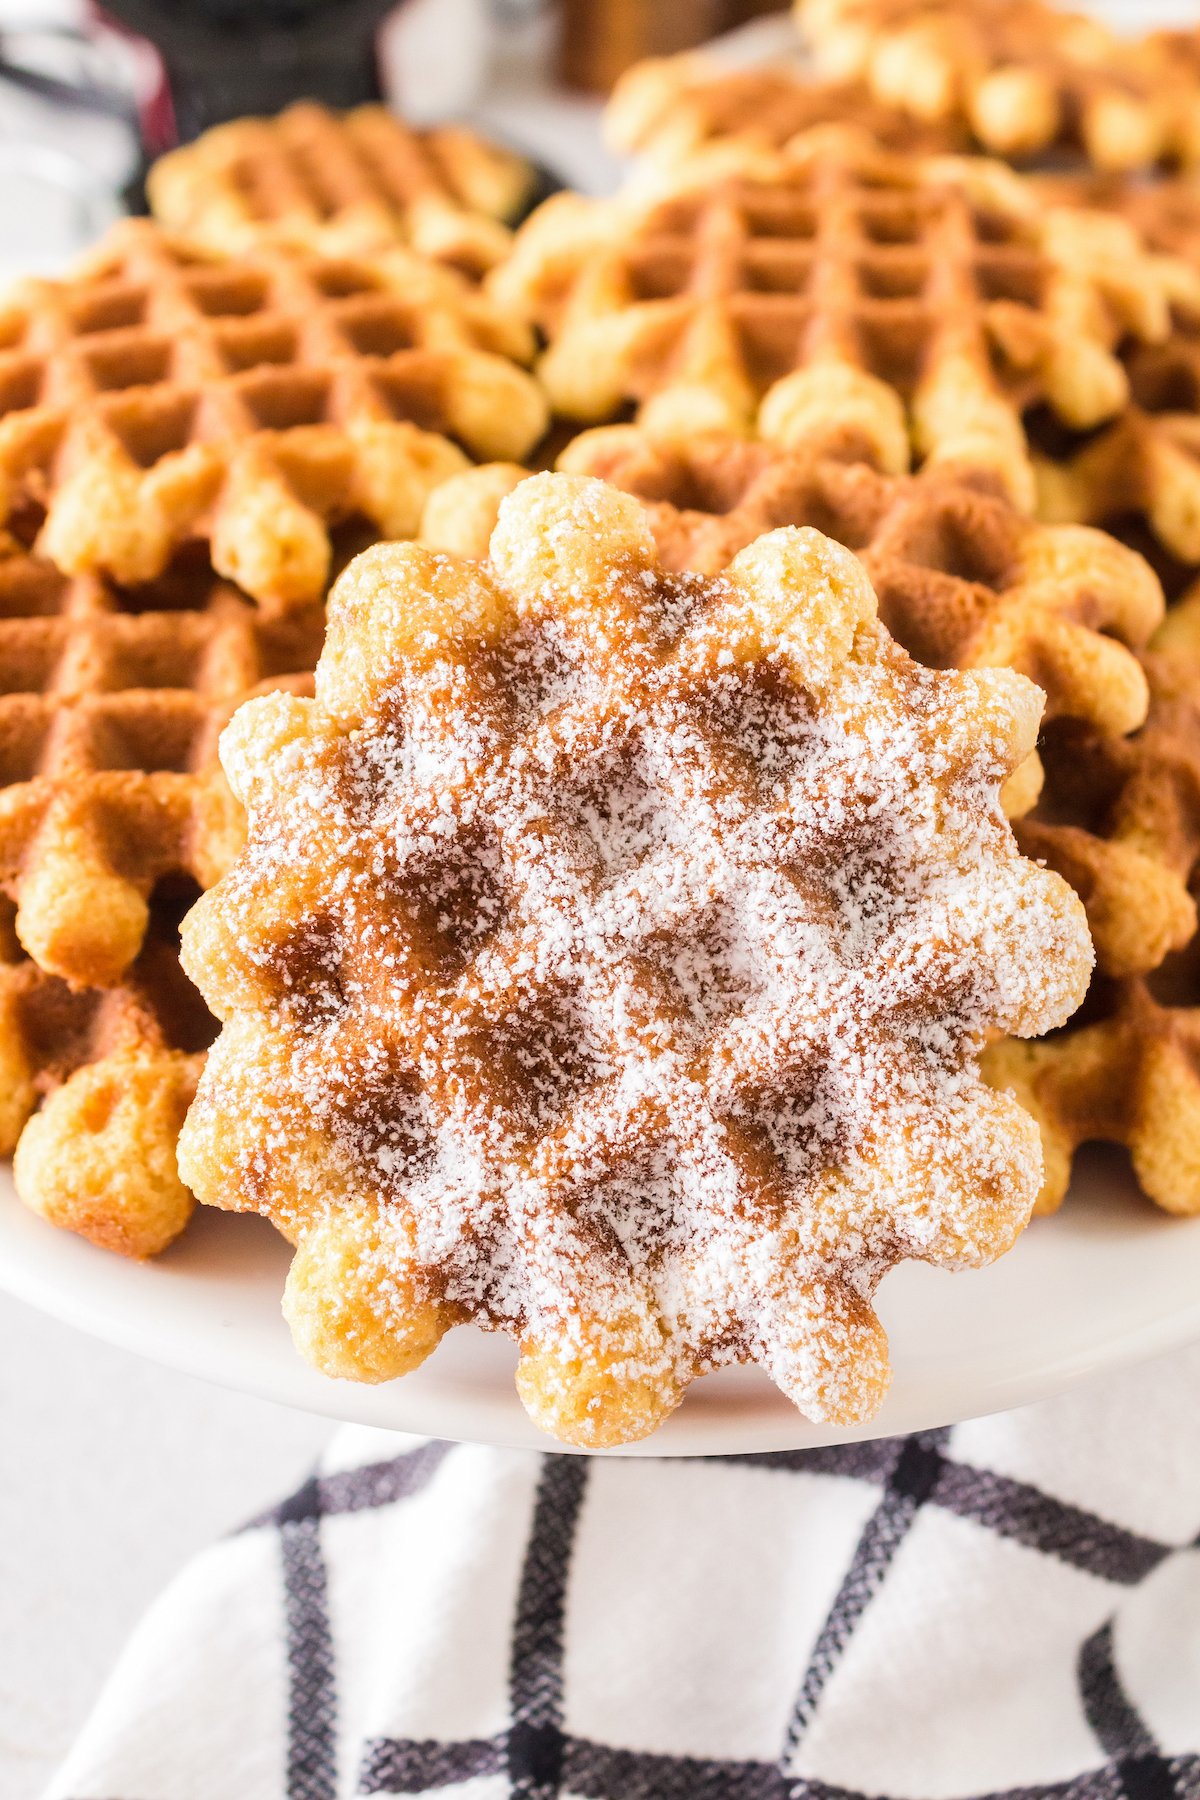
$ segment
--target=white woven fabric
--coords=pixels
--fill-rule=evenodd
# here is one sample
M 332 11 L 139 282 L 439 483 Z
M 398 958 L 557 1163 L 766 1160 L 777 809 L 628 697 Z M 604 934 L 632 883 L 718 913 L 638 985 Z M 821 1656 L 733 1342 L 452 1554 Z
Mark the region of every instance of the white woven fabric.
M 1200 1800 L 1200 1348 L 1054 1401 L 937 1433 L 806 1453 L 685 1461 L 574 1458 L 417 1441 L 359 1429 L 338 1433 L 320 1471 L 298 1494 L 189 1566 L 141 1624 L 48 1800 L 349 1800 L 363 1795 L 438 1794 L 461 1800 L 976 1800 Z

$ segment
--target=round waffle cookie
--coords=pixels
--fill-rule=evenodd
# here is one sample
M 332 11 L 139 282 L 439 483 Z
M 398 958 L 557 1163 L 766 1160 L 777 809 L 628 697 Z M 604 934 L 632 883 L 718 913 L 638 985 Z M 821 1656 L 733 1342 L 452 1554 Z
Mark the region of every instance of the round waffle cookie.
M 1123 175 L 1058 171 L 1029 178 L 1040 198 L 1046 203 L 1115 213 L 1128 220 L 1151 250 L 1183 261 L 1200 270 L 1200 180 L 1195 175 L 1145 180 Z
M 1131 45 L 1096 19 L 1035 0 L 796 0 L 797 15 L 816 52 L 818 67 L 829 79 L 864 81 L 878 103 L 898 106 L 926 123 L 967 126 L 986 150 L 1010 158 L 1026 158 L 1052 151 L 1081 153 L 1099 170 L 1142 170 L 1164 161 L 1193 161 L 1200 153 L 1200 65 L 1189 33 L 1160 34 Z
M 860 562 L 812 530 L 768 533 L 716 577 L 666 573 L 638 502 L 583 476 L 539 475 L 505 500 L 486 565 L 407 546 L 380 546 L 359 557 L 335 588 L 314 703 L 273 696 L 242 709 L 223 739 L 223 759 L 251 818 L 247 852 L 184 924 L 184 963 L 223 1022 L 180 1142 L 180 1170 L 204 1202 L 268 1214 L 296 1245 L 284 1306 L 300 1349 L 326 1373 L 382 1381 L 416 1366 L 456 1322 L 499 1328 L 521 1341 L 518 1389 L 534 1420 L 569 1442 L 592 1448 L 642 1437 L 672 1408 L 693 1376 L 729 1360 L 756 1360 L 810 1416 L 850 1423 L 873 1413 L 888 1382 L 886 1342 L 870 1302 L 878 1277 L 900 1257 L 971 1266 L 1001 1254 L 1024 1224 L 1039 1182 L 1037 1135 L 1026 1115 L 978 1082 L 975 1056 L 990 1030 L 1034 1033 L 1064 1019 L 1080 999 L 1092 960 L 1080 905 L 1064 881 L 1020 858 L 997 801 L 1001 782 L 1032 748 L 1042 696 L 1013 671 L 929 672 L 884 633 Z
M 681 439 L 707 429 L 759 434 L 778 443 L 813 443 L 897 473 L 916 461 L 990 473 L 1022 506 L 1032 507 L 1035 489 L 1023 419 L 1040 407 L 1072 429 L 1089 430 L 1123 410 L 1129 384 L 1112 348 L 1125 336 L 1165 338 L 1176 266 L 1151 257 L 1123 220 L 1064 208 L 1046 211 L 1012 171 L 980 160 L 892 156 L 852 129 L 832 127 L 807 133 L 775 155 L 720 145 L 659 185 L 600 202 L 567 195 L 552 198 L 519 230 L 511 260 L 489 278 L 495 298 L 533 318 L 551 341 L 538 370 L 556 411 L 580 422 L 601 423 L 633 405 L 647 429 Z
M 1133 737 L 1119 737 L 1078 719 L 1053 722 L 1043 736 L 1042 751 L 1046 782 L 1036 810 L 1019 824 L 1018 838 L 1025 852 L 1047 862 L 1070 880 L 1085 902 L 1101 971 L 1119 977 L 1146 974 L 1189 943 L 1198 927 L 1194 891 L 1200 858 L 1200 592 L 1174 607 L 1142 656 L 1151 695 L 1147 722 Z
M 1126 1145 L 1143 1191 L 1166 1211 L 1200 1212 L 1200 938 L 1194 894 L 1200 855 L 1200 593 L 1199 589 L 1171 610 L 1144 657 L 1152 694 L 1148 723 L 1131 739 L 1118 741 L 1075 727 L 1046 743 L 1047 786 L 1037 813 L 1018 827 L 1022 846 L 1065 874 L 1084 898 L 1095 937 L 1100 970 L 1080 1017 L 1035 1046 L 1006 1040 L 985 1052 L 984 1070 L 998 1088 L 1013 1092 L 1039 1121 L 1045 1152 L 1045 1177 L 1038 1210 L 1055 1210 L 1068 1188 L 1074 1151 L 1084 1142 L 1099 1140 Z
M 1178 307 L 1169 337 L 1159 344 L 1126 343 L 1121 354 L 1131 399 L 1108 426 L 1095 433 L 1068 432 L 1048 420 L 1039 422 L 1034 459 L 1038 515 L 1049 522 L 1078 521 L 1100 526 L 1139 542 L 1146 532 L 1168 559 L 1194 571 L 1200 558 L 1200 307 Z
M 244 822 L 217 763 L 217 735 L 239 703 L 261 685 L 306 689 L 323 637 L 321 605 L 270 620 L 201 559 L 182 561 L 152 585 L 129 591 L 93 576 L 67 577 L 44 560 L 16 552 L 0 560 L 0 885 L 16 908 L 15 929 L 24 949 L 44 971 L 86 987 L 119 983 L 143 944 L 152 892 L 161 883 L 184 875 L 205 887 L 222 874 L 240 847 Z
M 1060 422 L 1042 421 L 1035 433 L 1038 510 L 1045 519 L 1087 521 L 1139 539 L 1147 528 L 1166 558 L 1193 570 L 1200 562 L 1200 311 L 1200 189 L 1191 179 L 1145 183 L 1125 179 L 1054 176 L 1037 184 L 1046 199 L 1059 207 L 1103 209 L 1129 223 L 1159 259 L 1159 272 L 1171 290 L 1171 329 L 1154 343 L 1128 339 L 1120 348 L 1130 401 L 1105 431 L 1083 434 L 1063 429 Z
M 529 163 L 468 130 L 445 126 L 418 132 L 381 106 L 364 106 L 340 115 L 311 102 L 301 102 L 272 118 L 243 118 L 217 126 L 193 142 L 157 160 L 146 179 L 151 209 L 162 224 L 219 251 L 239 251 L 270 240 L 333 256 L 376 251 L 402 244 L 475 277 L 505 257 L 511 240 L 506 226 L 528 201 L 536 179 Z
M 77 1232 L 104 1248 L 135 1257 L 155 1256 L 183 1230 L 193 1210 L 194 1199 L 177 1174 L 176 1142 L 216 1025 L 180 967 L 175 933 L 182 888 L 158 893 L 142 949 L 118 986 L 103 989 L 75 987 L 41 970 L 22 953 L 7 912 L 0 920 L 0 1155 L 14 1154 L 14 1177 L 20 1200 L 54 1225 Z
M 901 108 L 879 105 L 863 83 L 820 83 L 784 65 L 766 65 L 728 71 L 700 51 L 681 55 L 643 60 L 624 72 L 613 89 L 604 114 L 604 132 L 614 148 L 647 163 L 668 168 L 713 145 L 732 141 L 779 150 L 798 135 L 825 124 L 851 123 L 888 148 L 928 154 L 967 149 L 968 134 L 948 124 L 923 126 Z
M 786 449 L 718 434 L 677 442 L 656 439 L 635 426 L 611 426 L 583 433 L 559 456 L 560 470 L 599 477 L 641 500 L 665 569 L 716 574 L 758 536 L 783 526 L 813 527 L 856 553 L 868 572 L 887 631 L 917 660 L 933 668 L 1009 666 L 1033 678 L 1046 692 L 1046 717 L 1082 720 L 1104 734 L 1124 735 L 1143 723 L 1150 694 L 1137 654 L 1163 617 L 1160 582 L 1140 555 L 1087 527 L 1043 527 L 1019 513 L 999 494 L 969 484 L 948 470 L 895 478 L 803 448 Z M 529 473 L 515 465 L 485 465 L 450 480 L 429 498 L 419 538 L 431 547 L 483 557 L 502 501 Z M 1036 797 L 1022 770 L 1010 785 L 1016 811 Z
M 214 566 L 264 605 L 280 609 L 318 599 L 329 585 L 331 524 L 358 516 L 382 536 L 411 535 L 429 490 L 473 457 L 522 456 L 545 431 L 546 407 L 536 383 L 515 361 L 532 354 L 532 336 L 453 274 L 399 251 L 354 260 L 263 249 L 232 260 L 211 256 L 142 222 L 125 222 L 78 275 L 62 282 L 26 281 L 0 307 L 0 515 L 27 538 L 44 516 L 39 546 L 64 571 L 102 573 L 128 585 L 155 579 L 181 542 L 198 535 L 210 544 Z
M 1049 1214 L 1060 1206 L 1068 1188 L 1074 1154 L 1081 1143 L 1102 1141 L 1127 1147 L 1142 1192 L 1168 1213 L 1191 1215 L 1200 1211 L 1200 948 L 1195 942 L 1148 977 L 1096 982 L 1079 1021 L 1033 1045 L 1007 1039 L 988 1048 L 982 1065 L 995 1088 L 1014 1097 L 1037 1119 L 1043 1146 L 1045 1173 L 1036 1211 Z

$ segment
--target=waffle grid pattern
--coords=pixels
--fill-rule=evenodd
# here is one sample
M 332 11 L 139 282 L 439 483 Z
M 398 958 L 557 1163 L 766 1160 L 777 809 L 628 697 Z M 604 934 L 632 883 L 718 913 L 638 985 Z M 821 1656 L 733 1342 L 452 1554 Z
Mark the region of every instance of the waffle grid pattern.
M 1194 569 L 1200 562 L 1200 337 L 1200 306 L 1177 310 L 1170 335 L 1164 343 L 1125 345 L 1122 354 L 1131 400 L 1115 423 L 1098 434 L 1083 438 L 1052 431 L 1039 447 L 1036 462 L 1039 515 L 1048 520 L 1083 520 L 1128 536 L 1131 522 L 1143 521 L 1167 555 Z
M 760 543 L 726 580 L 656 576 L 641 510 L 594 481 L 536 478 L 508 501 L 491 548 L 498 577 L 551 625 L 549 665 L 499 623 L 484 629 L 514 658 L 506 681 L 470 651 L 497 593 L 463 567 L 396 549 L 362 558 L 336 598 L 315 713 L 272 701 L 242 712 L 225 761 L 252 814 L 249 852 L 188 919 L 185 963 L 225 1022 L 179 1148 L 183 1173 L 206 1202 L 266 1211 L 298 1245 L 286 1305 L 300 1346 L 328 1371 L 379 1379 L 411 1368 L 458 1319 L 475 1317 L 523 1338 L 519 1391 L 539 1422 L 580 1445 L 620 1441 L 651 1429 L 697 1371 L 751 1357 L 813 1415 L 849 1420 L 874 1410 L 887 1379 L 886 1346 L 867 1299 L 882 1268 L 905 1253 L 954 1264 L 991 1259 L 1023 1224 L 1032 1146 L 1020 1114 L 991 1111 L 968 1066 L 986 1023 L 1033 1031 L 1082 988 L 1076 902 L 1065 885 L 1022 862 L 984 797 L 1023 753 L 1019 676 L 929 675 L 887 646 L 859 566 L 815 536 Z M 793 641 L 815 701 L 770 672 L 780 582 L 791 622 L 806 604 L 835 608 Z M 881 762 L 865 777 L 859 732 L 911 746 L 896 785 Z M 847 827 L 843 781 L 871 783 L 853 804 L 889 826 Z M 315 842 L 309 818 L 324 820 L 325 854 L 297 879 L 296 848 Z M 794 728 L 815 764 L 777 787 Z M 941 855 L 954 870 L 952 898 L 938 887 Z M 749 685 L 719 675 L 742 657 Z M 811 706 L 829 708 L 827 746 Z M 404 654 L 426 665 L 405 682 Z
M 320 598 L 330 577 L 329 521 L 361 514 L 385 535 L 408 535 L 431 486 L 467 463 L 451 437 L 479 456 L 523 456 L 545 429 L 545 406 L 531 378 L 510 359 L 530 353 L 529 335 L 456 280 L 399 252 L 374 260 L 330 259 L 263 250 L 234 262 L 215 260 L 164 237 L 150 225 L 128 224 L 114 234 L 89 270 L 63 283 L 30 283 L 11 296 L 0 317 L 0 461 L 8 519 L 46 511 L 40 543 L 56 565 L 72 573 L 99 571 L 130 585 L 155 578 L 181 542 L 195 534 L 209 538 L 215 567 L 275 609 Z
M 151 206 L 162 223 L 220 251 L 243 249 L 264 241 L 292 241 L 308 249 L 339 253 L 373 251 L 401 244 L 476 276 L 503 258 L 512 240 L 502 221 L 516 217 L 533 184 L 532 170 L 520 159 L 468 131 L 447 126 L 417 133 L 385 108 L 366 106 L 338 116 L 313 103 L 292 105 L 275 119 L 241 119 L 214 129 L 195 143 L 159 159 L 147 180 Z
M 217 764 L 217 737 L 238 703 L 262 685 L 307 688 L 324 628 L 320 606 L 271 622 L 232 587 L 204 569 L 179 568 L 154 587 L 131 594 L 93 576 L 65 577 L 41 559 L 18 554 L 0 562 L 0 882 L 17 905 L 16 930 L 25 948 L 46 971 L 85 986 L 117 982 L 141 948 L 153 887 L 166 877 L 186 874 L 206 887 L 221 873 L 241 845 L 241 819 Z
M 800 134 L 826 124 L 853 124 L 887 149 L 923 154 L 966 149 L 966 134 L 949 126 L 922 126 L 900 108 L 879 106 L 863 83 L 821 84 L 783 66 L 765 65 L 735 70 L 723 69 L 699 52 L 639 62 L 619 79 L 607 104 L 604 120 L 605 135 L 617 149 L 656 166 L 671 168 L 696 152 L 732 139 L 779 150 Z
M 195 1205 L 176 1168 L 176 1142 L 216 1025 L 180 968 L 169 904 L 155 902 L 155 919 L 137 959 L 116 987 L 80 988 L 47 974 L 23 953 L 7 916 L 0 945 L 0 1155 L 13 1155 L 17 1192 L 24 1203 L 56 1225 L 80 1233 L 104 1248 L 134 1256 L 156 1255 L 183 1229 Z
M 985 1064 L 997 1085 L 1011 1090 L 1039 1121 L 1047 1159 L 1040 1210 L 1054 1210 L 1065 1194 L 1078 1145 L 1095 1139 L 1127 1145 L 1143 1190 L 1159 1205 L 1173 1212 L 1200 1212 L 1200 997 L 1196 897 L 1200 844 L 1200 593 L 1173 607 L 1144 657 L 1152 694 L 1145 728 L 1126 740 L 1072 727 L 1058 746 L 1044 748 L 1048 784 L 1038 811 L 1016 827 L 1023 849 L 1064 874 L 1086 900 L 1101 972 L 1079 1018 L 1034 1046 L 1009 1042 L 989 1050 Z
M 1161 276 L 1118 221 L 1058 213 L 1053 230 L 1020 179 L 994 165 L 888 156 L 852 132 L 832 128 L 799 139 L 780 157 L 749 160 L 740 173 L 697 157 L 667 197 L 591 203 L 572 196 L 550 201 L 520 230 L 511 262 L 493 277 L 495 297 L 525 308 L 551 339 L 539 370 L 553 404 L 567 418 L 599 423 L 633 403 L 645 428 L 679 438 L 718 428 L 786 443 L 809 442 L 897 473 L 916 460 L 990 474 L 1024 507 L 1032 507 L 1035 489 L 1022 419 L 1040 405 L 1074 429 L 1090 429 L 1122 410 L 1128 382 L 1111 349 L 1123 333 L 1164 336 L 1169 322 Z
M 1200 82 L 1194 33 L 1154 33 L 1132 43 L 1108 30 L 1100 20 L 1035 0 L 982 0 L 965 8 L 955 0 L 797 0 L 797 15 L 814 48 L 819 69 L 832 79 L 864 79 L 879 103 L 897 105 L 924 122 L 966 125 L 990 153 L 1020 160 L 1052 150 L 1081 152 L 1098 170 L 1145 170 L 1163 161 L 1193 163 L 1200 157 Z
M 813 527 L 856 553 L 868 572 L 887 629 L 915 659 L 933 668 L 1009 666 L 1033 678 L 1047 692 L 1046 717 L 1081 719 L 1103 732 L 1122 735 L 1143 724 L 1149 689 L 1137 654 L 1163 617 L 1163 596 L 1156 575 L 1136 552 L 1089 528 L 1041 526 L 1017 512 L 1002 496 L 941 471 L 897 478 L 800 448 L 785 449 L 715 433 L 683 443 L 658 440 L 635 426 L 612 426 L 580 434 L 559 458 L 559 469 L 605 480 L 641 500 L 665 569 L 716 574 L 759 535 L 784 526 Z M 461 555 L 484 556 L 500 503 L 527 473 L 516 465 L 486 465 L 447 482 L 431 499 L 423 516 L 420 541 Z

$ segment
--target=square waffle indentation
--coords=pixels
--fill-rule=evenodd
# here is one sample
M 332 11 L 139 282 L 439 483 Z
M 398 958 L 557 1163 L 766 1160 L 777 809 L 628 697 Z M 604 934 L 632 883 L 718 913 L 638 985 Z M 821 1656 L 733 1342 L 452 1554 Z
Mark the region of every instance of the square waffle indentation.
M 0 357 L 0 415 L 26 410 L 36 406 L 40 401 L 46 377 L 46 368 L 42 359 L 32 356 L 9 355 Z
M 18 693 L 0 697 L 0 789 L 31 780 L 41 772 L 45 757 L 48 738 L 55 714 L 54 702 L 40 695 Z
M 120 691 L 90 698 L 85 705 L 83 725 L 87 767 L 97 771 L 137 770 L 146 773 L 184 773 L 196 769 L 198 744 L 209 723 L 208 709 L 200 697 L 192 694 Z
M 70 640 L 68 622 L 53 616 L 39 619 L 0 620 L 0 695 L 25 694 L 41 694 L 52 689 L 62 655 Z
M 266 316 L 259 318 L 252 316 L 218 326 L 214 331 L 214 341 L 227 371 L 238 373 L 266 365 L 285 365 L 296 361 L 299 352 L 300 336 L 298 326 L 293 321 Z
M 149 336 L 142 332 L 132 332 L 127 335 L 115 333 L 83 351 L 81 359 L 95 387 L 102 391 L 113 391 L 165 382 L 172 372 L 174 346 L 168 338 Z

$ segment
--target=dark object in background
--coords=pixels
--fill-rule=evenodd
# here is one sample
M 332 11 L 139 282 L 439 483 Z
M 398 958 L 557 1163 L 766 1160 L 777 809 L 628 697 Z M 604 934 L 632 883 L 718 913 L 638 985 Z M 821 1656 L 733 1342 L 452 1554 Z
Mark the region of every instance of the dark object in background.
M 722 28 L 728 30 L 762 16 L 783 12 L 790 10 L 790 0 L 724 0 L 723 10 L 724 16 Z
M 245 114 L 274 113 L 299 97 L 318 99 L 338 109 L 381 97 L 375 48 L 376 32 L 396 0 L 104 0 L 103 11 L 120 25 L 149 40 L 162 58 L 170 94 L 174 142 L 188 142 L 213 125 Z M 145 145 L 151 153 L 170 147 L 169 142 Z
M 669 55 L 692 47 L 764 13 L 787 10 L 787 0 L 563 0 L 560 72 L 565 83 L 588 91 L 607 92 L 624 70 L 643 57 Z

